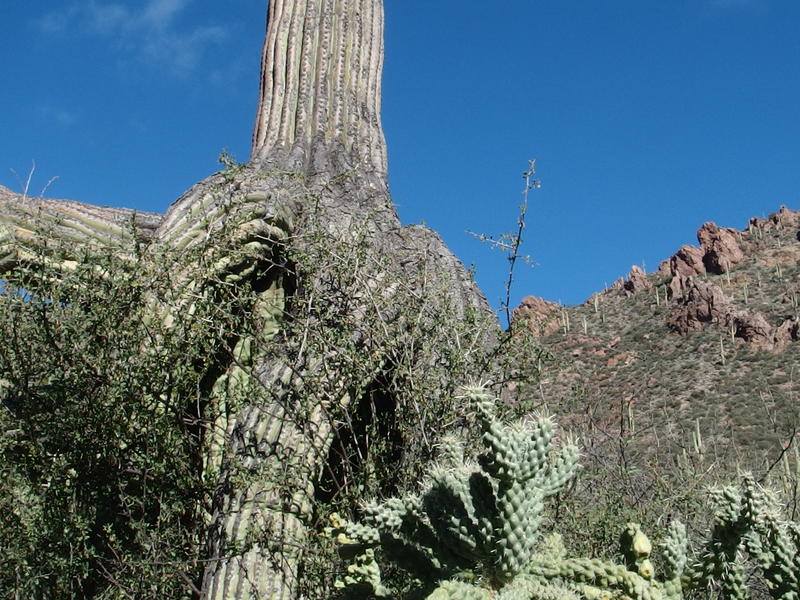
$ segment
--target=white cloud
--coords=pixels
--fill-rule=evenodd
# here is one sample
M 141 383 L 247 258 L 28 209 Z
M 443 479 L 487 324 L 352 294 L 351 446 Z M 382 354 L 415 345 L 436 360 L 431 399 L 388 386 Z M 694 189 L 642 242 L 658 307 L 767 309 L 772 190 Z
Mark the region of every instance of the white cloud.
M 158 65 L 163 65 L 176 74 L 186 74 L 195 67 L 208 44 L 217 43 L 227 37 L 227 30 L 223 27 L 216 25 L 185 28 L 176 23 L 190 0 L 149 0 L 141 7 L 135 10 L 124 4 L 97 0 L 80 0 L 63 9 L 46 14 L 38 22 L 39 29 L 47 34 L 91 35 L 109 39 L 123 52 L 138 56 Z
M 126 7 L 118 4 L 99 4 L 91 0 L 84 5 L 85 17 L 88 22 L 88 26 L 95 32 L 100 35 L 110 36 L 127 27 L 132 21 L 130 12 Z
M 205 47 L 210 43 L 218 42 L 226 38 L 226 31 L 223 27 L 210 26 L 208 27 L 199 27 L 182 35 L 164 35 L 158 33 L 145 36 L 142 51 L 148 56 L 156 60 L 166 59 L 170 61 L 173 70 L 183 73 L 190 71 L 195 67 Z
M 37 24 L 40 30 L 47 34 L 60 33 L 66 30 L 72 15 L 70 14 L 74 11 L 66 11 L 52 12 L 45 15 L 38 20 Z
M 150 0 L 144 10 L 142 16 L 142 20 L 150 23 L 156 27 L 168 27 L 176 14 L 180 12 L 186 5 L 186 0 Z
M 54 123 L 63 128 L 67 128 L 78 122 L 78 116 L 77 114 L 59 107 L 51 105 L 40 105 L 37 109 L 39 116 L 44 120 Z

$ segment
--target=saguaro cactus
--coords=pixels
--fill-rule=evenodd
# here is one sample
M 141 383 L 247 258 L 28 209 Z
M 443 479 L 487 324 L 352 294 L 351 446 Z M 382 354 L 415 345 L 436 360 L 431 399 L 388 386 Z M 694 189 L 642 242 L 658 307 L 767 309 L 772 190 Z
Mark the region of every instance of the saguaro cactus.
M 262 59 L 260 96 L 249 164 L 208 177 L 174 202 L 163 216 L 4 193 L 0 199 L 0 269 L 7 270 L 43 254 L 26 250 L 47 245 L 38 233 L 44 226 L 49 236 L 70 239 L 71 247 L 99 245 L 117 248 L 121 255 L 142 251 L 169 251 L 188 257 L 216 231 L 226 229 L 241 248 L 215 261 L 223 271 L 200 270 L 191 262 L 176 265 L 175 274 L 186 293 L 185 308 L 192 298 L 235 272 L 239 283 L 250 284 L 263 296 L 256 304 L 274 316 L 291 310 L 287 300 L 300 270 L 288 271 L 273 259 L 279 245 L 288 245 L 303 255 L 318 226 L 332 241 L 350 237 L 355 223 L 360 223 L 366 258 L 359 263 L 365 292 L 348 300 L 354 346 L 370 339 L 369 327 L 357 325 L 366 311 L 385 306 L 384 324 L 404 317 L 392 301 L 397 291 L 437 280 L 448 293 L 448 313 L 457 320 L 470 306 L 484 311 L 487 306 L 463 268 L 435 234 L 423 227 L 401 227 L 386 186 L 386 150 L 380 122 L 380 85 L 383 54 L 383 6 L 381 0 L 270 0 L 267 32 Z M 304 354 L 302 364 L 294 363 L 278 350 L 252 358 L 248 367 L 264 394 L 235 409 L 215 407 L 212 413 L 224 415 L 213 429 L 220 434 L 202 451 L 225 460 L 203 460 L 207 478 L 218 478 L 218 493 L 211 513 L 202 589 L 203 599 L 273 598 L 277 600 L 295 598 L 304 549 L 308 543 L 315 480 L 323 467 L 334 426 L 330 419 L 330 406 L 302 389 L 304 374 L 329 378 L 324 388 L 329 397 L 345 400 L 380 376 L 392 350 L 389 342 L 370 349 L 374 369 L 356 382 L 320 368 L 326 357 Z M 209 383 L 207 394 L 212 407 L 219 400 L 219 392 L 241 378 L 242 365 L 233 356 L 228 371 Z M 335 297 L 330 281 L 323 277 L 299 282 L 317 298 Z M 252 475 L 245 484 L 235 477 L 243 468 Z M 70 261 L 69 253 L 62 251 L 53 261 Z M 170 312 L 157 301 L 153 298 L 154 311 Z M 291 490 L 284 483 L 287 471 L 293 474 Z

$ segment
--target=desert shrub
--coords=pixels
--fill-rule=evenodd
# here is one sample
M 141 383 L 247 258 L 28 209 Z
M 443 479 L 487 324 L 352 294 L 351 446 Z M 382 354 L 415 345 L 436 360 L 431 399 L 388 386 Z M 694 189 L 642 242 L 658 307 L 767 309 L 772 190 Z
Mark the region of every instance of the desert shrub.
M 167 330 L 148 305 L 152 294 L 170 295 L 169 270 L 143 259 L 122 259 L 100 251 L 80 254 L 66 269 L 33 262 L 8 274 L 0 298 L 0 336 L 5 340 L 0 359 L 0 420 L 3 435 L 0 439 L 0 501 L 3 505 L 1 588 L 12 597 L 155 597 L 185 598 L 196 580 L 201 507 L 206 499 L 197 454 L 202 433 L 197 423 L 201 381 L 216 359 L 211 347 L 216 335 L 206 323 L 210 306 L 199 308 L 191 318 L 177 318 Z M 221 330 L 230 325 L 221 320 L 215 325 Z

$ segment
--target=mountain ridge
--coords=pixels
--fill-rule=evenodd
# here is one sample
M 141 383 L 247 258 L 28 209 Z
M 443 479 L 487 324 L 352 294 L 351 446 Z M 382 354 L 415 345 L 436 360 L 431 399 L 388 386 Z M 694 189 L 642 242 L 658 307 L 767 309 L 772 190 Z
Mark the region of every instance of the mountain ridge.
M 795 364 L 800 366 L 800 213 L 784 206 L 766 218 L 752 218 L 744 230 L 721 227 L 709 221 L 697 230 L 698 246 L 683 246 L 650 274 L 635 265 L 627 275 L 578 306 L 566 307 L 529 295 L 513 312 L 514 327 L 525 326 L 555 358 L 545 369 L 545 378 L 533 393 L 565 422 L 579 428 L 622 428 L 614 422 L 622 412 L 650 435 L 641 436 L 642 445 L 665 443 L 670 451 L 685 449 L 695 431 L 700 431 L 720 461 L 734 458 L 737 465 L 758 470 L 766 468 L 797 439 L 798 412 L 796 399 L 800 390 Z

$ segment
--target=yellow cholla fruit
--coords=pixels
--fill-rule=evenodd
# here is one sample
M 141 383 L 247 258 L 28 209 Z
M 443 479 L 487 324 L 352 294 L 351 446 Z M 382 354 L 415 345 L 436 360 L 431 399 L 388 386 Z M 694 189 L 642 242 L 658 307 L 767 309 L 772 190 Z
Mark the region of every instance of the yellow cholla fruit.
M 329 520 L 331 525 L 334 529 L 338 529 L 342 527 L 344 523 L 341 519 L 340 515 L 337 513 L 333 513 L 329 515 Z
M 641 530 L 637 528 L 632 541 L 632 547 L 634 552 L 638 558 L 647 558 L 651 555 L 652 547 L 651 542 L 645 534 Z
M 336 540 L 339 544 L 344 545 L 353 544 L 356 542 L 347 537 L 345 533 L 339 533 L 336 538 Z

